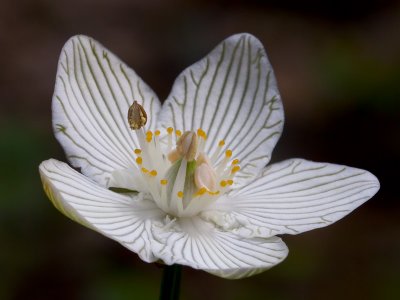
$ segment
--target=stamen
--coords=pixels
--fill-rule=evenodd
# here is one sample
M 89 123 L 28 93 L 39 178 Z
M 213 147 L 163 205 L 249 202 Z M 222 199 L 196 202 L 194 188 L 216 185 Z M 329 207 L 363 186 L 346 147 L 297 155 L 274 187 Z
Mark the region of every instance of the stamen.
M 216 172 L 219 176 L 224 171 L 232 155 L 232 151 L 228 149 L 228 150 L 225 151 L 225 156 L 223 160 L 218 166 Z
M 142 151 L 140 150 L 142 149 L 135 149 L 134 152 L 135 154 L 140 155 Z
M 150 171 L 149 175 L 150 173 L 150 176 L 154 177 L 157 176 L 157 171 L 155 170 L 151 170 L 153 171 Z
M 167 129 L 168 137 L 168 146 L 167 151 L 168 153 L 171 152 L 172 148 L 172 137 L 173 129 L 172 127 L 168 127 Z
M 182 133 L 180 130 L 176 130 L 175 132 L 177 137 L 179 137 L 177 138 L 181 137 Z
M 231 171 L 231 174 L 234 174 L 240 170 L 240 166 L 237 166 L 237 165 L 233 167 Z
M 156 130 L 154 134 L 156 135 L 154 136 L 160 136 L 160 130 Z
M 145 174 L 149 172 L 148 169 L 147 169 L 143 167 L 142 166 L 141 171 Z
M 136 163 L 139 165 L 140 165 L 144 162 L 143 161 L 142 157 L 137 157 L 136 159 Z
M 147 131 L 146 136 L 146 140 L 149 144 L 151 142 L 153 137 L 153 133 L 151 131 Z
M 211 160 L 213 164 L 215 164 L 221 152 L 223 147 L 224 147 L 225 143 L 225 141 L 224 140 L 220 140 L 218 144 L 218 147 L 217 148 L 211 157 Z
M 204 195 L 207 191 L 208 190 L 204 187 L 200 188 L 195 194 L 195 196 L 200 196 Z
M 233 185 L 233 180 L 229 179 L 230 180 L 227 180 L 228 185 L 231 185 L 229 186 Z
M 197 132 L 198 136 L 204 139 L 208 138 L 207 137 L 207 133 L 206 135 L 205 131 L 200 128 L 197 130 Z
M 232 165 L 236 165 L 240 162 L 239 159 L 235 159 L 232 161 Z
M 211 191 L 207 191 L 208 194 L 213 196 L 218 195 L 219 195 L 220 191 L 213 192 Z
M 227 183 L 228 185 L 227 181 L 223 180 L 220 182 L 220 186 L 222 187 L 226 187 Z
M 180 198 L 183 198 L 184 194 L 182 191 L 178 191 L 177 195 L 179 199 Z
M 165 186 L 166 184 L 167 186 L 168 180 L 164 179 L 163 179 L 161 179 L 160 182 L 160 184 Z

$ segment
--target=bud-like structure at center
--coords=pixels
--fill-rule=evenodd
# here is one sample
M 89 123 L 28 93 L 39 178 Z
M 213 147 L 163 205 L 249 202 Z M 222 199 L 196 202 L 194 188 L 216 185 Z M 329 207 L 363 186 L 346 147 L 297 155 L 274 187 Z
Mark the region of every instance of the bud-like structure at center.
M 229 191 L 234 182 L 234 176 L 240 169 L 238 159 L 232 159 L 232 151 L 227 149 L 223 140 L 219 141 L 216 149 L 212 154 L 204 151 L 208 134 L 203 130 L 181 132 L 171 127 L 166 128 L 164 132 L 160 130 L 153 131 L 144 131 L 148 116 L 143 108 L 136 100 L 129 109 L 128 120 L 130 126 L 136 134 L 141 149 L 134 149 L 137 170 L 131 172 L 135 174 L 140 173 L 141 178 L 136 179 L 142 182 L 145 189 L 139 192 L 149 193 L 160 208 L 173 217 L 189 217 L 199 213 L 225 193 Z
M 183 157 L 188 161 L 192 161 L 195 159 L 197 152 L 197 134 L 191 131 L 187 131 L 183 133 L 183 134 L 178 140 L 176 144 L 176 148 L 179 154 Z

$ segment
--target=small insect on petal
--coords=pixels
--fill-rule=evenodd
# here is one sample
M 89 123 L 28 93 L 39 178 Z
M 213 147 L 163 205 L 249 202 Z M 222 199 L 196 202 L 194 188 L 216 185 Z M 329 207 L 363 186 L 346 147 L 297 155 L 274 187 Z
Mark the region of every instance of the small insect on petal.
M 128 111 L 128 122 L 130 126 L 131 129 L 136 130 L 137 130 L 143 127 L 147 122 L 147 115 L 143 107 L 136 101 L 134 101 L 132 105 L 130 107 Z

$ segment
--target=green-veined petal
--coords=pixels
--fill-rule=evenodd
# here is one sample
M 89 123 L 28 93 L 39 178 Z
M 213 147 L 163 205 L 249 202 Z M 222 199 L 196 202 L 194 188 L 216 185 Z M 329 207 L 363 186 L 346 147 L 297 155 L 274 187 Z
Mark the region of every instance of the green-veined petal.
M 167 264 L 180 264 L 187 265 L 196 269 L 201 269 L 221 277 L 232 279 L 237 279 L 250 276 L 266 270 L 276 265 L 286 258 L 288 251 L 287 247 L 281 239 L 277 237 L 272 237 L 267 239 L 261 238 L 251 238 L 245 239 L 238 236 L 231 232 L 222 231 L 199 218 L 194 217 L 190 218 L 177 220 L 175 226 L 172 230 L 152 230 L 156 241 L 153 248 L 159 257 Z
M 224 140 L 226 149 L 231 149 L 235 158 L 240 159 L 242 169 L 238 174 L 235 181 L 238 185 L 242 185 L 255 177 L 270 160 L 271 153 L 281 133 L 283 126 L 283 109 L 274 74 L 262 44 L 256 38 L 249 34 L 237 34 L 226 39 L 203 59 L 183 71 L 176 80 L 169 96 L 163 105 L 160 115 L 159 126 L 166 127 L 171 126 L 183 130 L 196 130 L 201 127 L 208 135 L 205 151 L 210 154 L 214 152 L 217 147 L 219 140 Z
M 137 196 L 130 196 L 115 193 L 99 185 L 93 181 L 72 169 L 67 164 L 51 159 L 41 163 L 39 169 L 44 188 L 46 193 L 56 208 L 71 219 L 80 223 L 120 243 L 132 251 L 136 252 L 144 261 L 151 262 L 156 260 L 152 253 L 151 244 L 151 228 L 153 221 L 161 219 L 164 215 L 155 205 L 153 201 L 142 199 Z
M 376 177 L 367 171 L 341 165 L 314 162 L 301 159 L 291 159 L 268 166 L 257 179 L 242 189 L 234 191 L 227 197 L 216 203 L 213 209 L 217 209 L 221 215 L 228 213 L 231 224 L 236 224 L 236 230 L 244 233 L 246 228 L 249 236 L 270 236 L 280 234 L 296 234 L 317 228 L 326 226 L 344 217 L 373 196 L 379 189 L 379 182 Z M 221 222 L 220 226 L 225 227 Z M 237 224 L 241 224 L 241 229 Z
M 136 100 L 143 105 L 147 112 L 149 119 L 149 124 L 148 128 L 152 129 L 155 125 L 155 117 L 158 113 L 160 106 L 159 100 L 152 90 L 141 80 L 135 72 L 128 67 L 118 58 L 93 39 L 85 36 L 74 36 L 63 47 L 59 61 L 52 107 L 53 111 L 53 125 L 56 136 L 63 147 L 68 158 L 75 167 L 79 167 L 83 173 L 101 184 L 106 185 L 111 172 L 116 169 L 128 168 L 135 164 L 132 151 L 139 146 L 136 137 L 130 129 L 127 120 L 128 107 Z

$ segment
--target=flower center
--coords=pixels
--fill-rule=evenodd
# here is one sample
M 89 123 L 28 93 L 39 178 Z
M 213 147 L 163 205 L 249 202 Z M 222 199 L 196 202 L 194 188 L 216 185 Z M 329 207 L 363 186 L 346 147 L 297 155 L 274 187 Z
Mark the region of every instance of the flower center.
M 166 212 L 175 216 L 192 216 L 203 210 L 225 193 L 229 191 L 234 182 L 234 176 L 240 169 L 238 159 L 232 159 L 232 151 L 228 149 L 223 152 L 225 145 L 224 141 L 220 141 L 217 148 L 210 157 L 204 152 L 207 136 L 203 129 L 198 129 L 196 133 L 189 131 L 183 133 L 170 127 L 166 129 L 164 137 L 165 146 L 162 141 L 160 130 L 146 132 L 142 129 L 136 130 L 141 149 L 135 149 L 136 160 L 142 179 L 157 205 Z M 171 146 L 175 144 L 175 149 Z
M 208 135 L 204 130 L 198 128 L 197 132 L 187 131 L 183 133 L 179 130 L 170 127 L 162 134 L 160 130 L 146 131 L 143 128 L 147 121 L 147 116 L 141 106 L 136 101 L 131 107 L 128 119 L 138 138 L 140 148 L 134 150 L 136 157 L 136 162 L 146 189 L 160 208 L 172 216 L 185 217 L 196 215 L 224 194 L 229 191 L 234 182 L 235 174 L 240 170 L 239 159 L 232 159 L 232 151 L 226 148 L 223 140 L 219 141 L 217 148 L 210 156 L 204 151 Z

